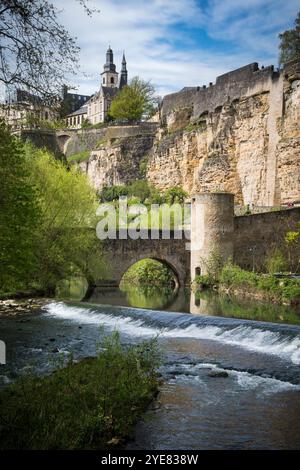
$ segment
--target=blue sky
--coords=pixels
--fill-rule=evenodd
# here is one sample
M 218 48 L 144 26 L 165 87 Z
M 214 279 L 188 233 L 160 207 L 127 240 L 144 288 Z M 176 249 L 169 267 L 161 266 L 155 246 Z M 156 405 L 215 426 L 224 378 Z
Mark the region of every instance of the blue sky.
M 81 71 L 72 81 L 80 93 L 91 94 L 99 88 L 100 77 L 105 59 L 105 53 L 109 43 L 113 49 L 115 62 L 119 71 L 123 49 L 126 54 L 129 78 L 137 75 L 153 83 L 161 95 L 176 91 L 186 86 L 196 86 L 214 82 L 218 75 L 255 61 L 262 65 L 278 64 L 278 33 L 292 27 L 297 12 L 300 8 L 299 0 L 90 0 L 89 5 L 100 9 L 100 13 L 94 13 L 92 17 L 87 16 L 80 5 L 73 0 L 54 0 L 54 4 L 61 10 L 60 20 L 77 39 L 81 49 L 80 57 Z

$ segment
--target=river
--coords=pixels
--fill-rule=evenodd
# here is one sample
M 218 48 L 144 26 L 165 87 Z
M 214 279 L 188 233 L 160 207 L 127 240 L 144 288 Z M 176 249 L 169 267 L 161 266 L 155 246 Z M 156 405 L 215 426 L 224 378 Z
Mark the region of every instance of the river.
M 215 295 L 189 298 L 187 291 L 175 292 L 133 288 L 121 291 L 109 289 L 95 292 L 87 302 L 57 300 L 46 303 L 39 314 L 26 317 L 0 317 L 0 336 L 7 344 L 7 365 L 0 368 L 0 380 L 3 387 L 20 375 L 32 370 L 38 373 L 46 373 L 71 353 L 77 358 L 94 355 L 101 341 L 101 336 L 117 328 L 124 343 L 135 343 L 157 335 L 159 344 L 163 354 L 163 362 L 160 369 L 164 382 L 157 400 L 146 413 L 144 420 L 137 425 L 135 440 L 127 444 L 127 449 L 300 449 L 300 323 L 298 314 L 286 307 L 277 307 L 258 304 L 235 303 Z M 227 372 L 228 377 L 211 377 L 213 371 Z

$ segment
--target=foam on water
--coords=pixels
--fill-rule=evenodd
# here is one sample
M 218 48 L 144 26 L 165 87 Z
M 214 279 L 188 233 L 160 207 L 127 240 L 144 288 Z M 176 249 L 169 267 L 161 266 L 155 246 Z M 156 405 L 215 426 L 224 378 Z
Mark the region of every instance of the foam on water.
M 192 381 L 204 383 L 205 376 L 203 376 L 202 372 L 211 370 L 215 371 L 226 372 L 231 379 L 235 380 L 240 388 L 248 390 L 253 390 L 265 394 L 270 394 L 285 391 L 293 391 L 300 390 L 300 386 L 271 377 L 264 377 L 244 371 L 240 371 L 218 367 L 216 364 L 210 363 L 201 363 L 197 364 L 181 364 L 180 366 L 181 370 L 179 374 L 175 372 L 176 380 L 182 381 Z M 174 382 L 174 379 L 170 379 L 170 383 Z
M 157 312 L 153 312 L 152 319 L 149 311 L 145 312 L 144 317 L 134 318 L 130 316 L 130 309 L 122 309 L 123 315 L 103 312 L 99 306 L 92 308 L 71 306 L 60 302 L 53 302 L 45 306 L 46 314 L 67 320 L 90 324 L 102 324 L 114 329 L 118 329 L 126 334 L 134 336 L 153 336 L 158 334 L 162 337 L 171 338 L 191 338 L 217 341 L 258 352 L 275 355 L 290 361 L 295 364 L 300 364 L 300 332 L 292 335 L 279 325 L 275 326 L 278 330 L 274 331 L 266 324 L 262 324 L 258 329 L 257 323 L 252 325 L 244 322 L 237 326 L 228 319 L 220 319 L 220 326 L 216 325 L 217 319 L 210 320 L 213 324 L 208 323 L 207 317 L 205 317 L 205 323 L 201 324 L 201 318 L 188 315 L 184 316 L 191 323 L 186 326 L 179 327 L 176 315 L 168 314 L 168 322 L 163 324 L 155 325 L 148 326 L 146 323 L 156 318 Z M 142 316 L 144 312 L 140 310 L 138 315 Z

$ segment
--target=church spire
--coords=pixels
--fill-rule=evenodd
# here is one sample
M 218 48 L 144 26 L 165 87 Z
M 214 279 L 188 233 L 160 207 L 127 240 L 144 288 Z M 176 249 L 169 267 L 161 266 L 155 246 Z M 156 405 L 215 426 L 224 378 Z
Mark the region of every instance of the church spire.
M 122 89 L 126 84 L 127 86 L 127 80 L 128 76 L 127 71 L 127 65 L 125 57 L 125 53 L 123 52 L 122 64 L 121 71 L 120 81 L 119 88 Z

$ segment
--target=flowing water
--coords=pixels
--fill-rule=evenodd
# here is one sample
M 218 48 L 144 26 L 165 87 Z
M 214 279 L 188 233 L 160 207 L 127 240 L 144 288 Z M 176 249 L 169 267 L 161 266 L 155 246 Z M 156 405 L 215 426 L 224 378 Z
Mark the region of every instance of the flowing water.
M 45 373 L 53 368 L 59 356 L 67 357 L 71 352 L 77 358 L 94 355 L 102 334 L 118 328 L 123 343 L 135 343 L 157 335 L 164 359 L 160 371 L 164 380 L 158 399 L 147 412 L 144 420 L 136 426 L 136 439 L 126 446 L 130 449 L 300 449 L 300 329 L 297 312 L 272 309 L 269 314 L 264 305 L 248 307 L 224 304 L 224 300 L 215 296 L 189 299 L 186 293 L 180 293 L 183 297 L 163 291 L 161 295 L 161 305 L 153 290 L 148 297 L 144 290 L 131 292 L 107 290 L 103 293 L 97 292 L 86 302 L 49 301 L 42 309 L 41 314 L 22 319 L 18 318 L 0 318 L 0 338 L 7 344 L 7 365 L 0 368 L 2 386 L 29 370 Z M 228 377 L 211 377 L 211 372 L 227 372 Z M 192 309 L 193 313 L 188 313 L 188 304 Z M 252 310 L 254 319 L 250 320 Z

